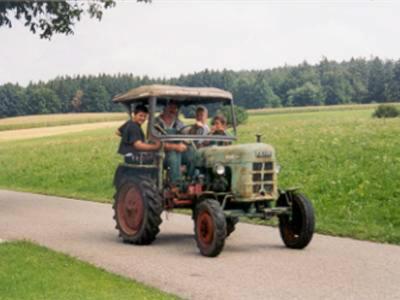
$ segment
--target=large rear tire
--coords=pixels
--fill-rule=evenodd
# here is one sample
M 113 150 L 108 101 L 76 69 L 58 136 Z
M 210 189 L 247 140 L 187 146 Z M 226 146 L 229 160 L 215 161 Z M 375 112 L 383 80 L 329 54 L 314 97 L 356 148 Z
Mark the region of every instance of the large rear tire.
M 315 225 L 315 220 L 313 207 L 310 201 L 303 195 L 298 193 L 288 192 L 280 196 L 277 205 L 280 206 L 291 206 L 292 212 L 288 215 L 279 215 L 279 226 L 281 238 L 286 246 L 293 249 L 303 249 L 309 244 L 313 236 Z
M 163 209 L 162 205 L 162 201 L 156 187 L 150 179 L 143 177 L 133 179 L 129 179 L 123 182 L 118 188 L 113 206 L 114 212 L 114 218 L 116 222 L 116 228 L 119 232 L 120 237 L 126 242 L 139 245 L 146 245 L 151 243 L 155 240 L 156 236 L 159 232 L 159 226 L 162 222 L 161 215 Z
M 222 209 L 218 201 L 207 199 L 198 204 L 195 209 L 195 238 L 201 254 L 208 257 L 214 257 L 220 254 L 224 246 L 227 230 L 226 220 Z

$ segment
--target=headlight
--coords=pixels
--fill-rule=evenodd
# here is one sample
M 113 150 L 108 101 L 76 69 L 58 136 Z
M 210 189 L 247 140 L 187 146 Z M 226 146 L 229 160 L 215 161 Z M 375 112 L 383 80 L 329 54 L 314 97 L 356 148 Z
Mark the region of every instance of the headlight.
M 215 165 L 214 168 L 214 172 L 218 175 L 224 175 L 225 171 L 225 167 L 221 164 L 219 163 Z
M 280 173 L 281 167 L 277 162 L 275 165 L 275 173 L 278 174 Z

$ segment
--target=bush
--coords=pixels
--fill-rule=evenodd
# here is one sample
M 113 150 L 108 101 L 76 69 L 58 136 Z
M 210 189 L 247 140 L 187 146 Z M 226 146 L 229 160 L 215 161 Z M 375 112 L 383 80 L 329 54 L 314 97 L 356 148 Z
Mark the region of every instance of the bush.
M 242 107 L 234 105 L 234 110 L 236 117 L 236 125 L 242 124 L 246 123 L 246 122 L 248 118 L 248 112 Z M 232 124 L 232 120 L 231 107 L 232 106 L 228 105 L 218 110 L 218 112 L 226 117 L 228 126 L 231 126 Z
M 400 114 L 400 112 L 397 108 L 397 107 L 393 105 L 388 105 L 382 104 L 378 106 L 373 114 L 373 117 L 378 118 L 391 118 L 398 117 Z

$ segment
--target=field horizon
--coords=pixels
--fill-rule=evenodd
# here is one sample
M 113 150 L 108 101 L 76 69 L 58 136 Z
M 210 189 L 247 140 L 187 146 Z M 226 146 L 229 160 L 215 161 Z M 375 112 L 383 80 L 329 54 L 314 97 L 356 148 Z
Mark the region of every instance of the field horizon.
M 97 112 L 73 113 L 68 113 L 46 114 L 18 116 L 14 117 L 0 118 L 0 131 L 33 128 L 48 127 L 68 125 L 123 120 L 127 118 L 127 112 L 107 112 L 101 113 Z M 275 114 L 296 113 L 307 112 L 330 111 L 355 110 L 370 110 L 382 104 L 400 107 L 400 102 L 389 102 L 385 103 L 352 104 L 334 105 L 307 106 L 293 107 L 283 107 L 269 108 L 249 109 L 245 110 L 251 115 L 266 114 Z

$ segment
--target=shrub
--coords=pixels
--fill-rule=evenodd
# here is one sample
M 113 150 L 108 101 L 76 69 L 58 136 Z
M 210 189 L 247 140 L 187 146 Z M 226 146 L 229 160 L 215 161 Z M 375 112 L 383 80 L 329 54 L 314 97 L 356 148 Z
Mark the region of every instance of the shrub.
M 248 118 L 248 112 L 242 107 L 234 105 L 234 110 L 236 117 L 236 123 L 237 125 L 241 124 L 246 123 L 246 122 Z M 232 106 L 228 105 L 218 110 L 218 113 L 223 114 L 226 118 L 227 120 L 228 126 L 232 125 L 232 120 L 231 107 Z
M 400 111 L 398 110 L 396 106 L 392 105 L 382 104 L 378 106 L 373 114 L 373 117 L 378 118 L 392 118 L 396 117 L 400 115 Z

